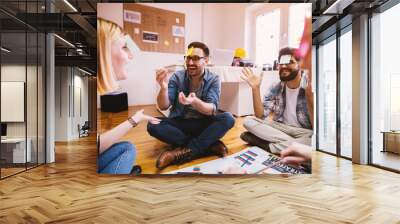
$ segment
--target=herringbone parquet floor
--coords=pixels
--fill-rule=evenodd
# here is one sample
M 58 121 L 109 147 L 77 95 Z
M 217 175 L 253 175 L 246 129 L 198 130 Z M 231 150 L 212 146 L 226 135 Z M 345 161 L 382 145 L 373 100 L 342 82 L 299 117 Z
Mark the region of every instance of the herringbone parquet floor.
M 98 175 L 96 171 L 96 155 L 95 136 L 77 141 L 57 144 L 56 155 L 56 163 L 43 166 L 0 181 L 0 223 L 308 223 L 400 223 L 400 175 L 368 166 L 356 165 L 347 160 L 341 159 L 316 151 L 313 156 L 313 174 L 287 177 L 279 176 L 187 177 L 169 177 L 152 176 L 138 177 Z

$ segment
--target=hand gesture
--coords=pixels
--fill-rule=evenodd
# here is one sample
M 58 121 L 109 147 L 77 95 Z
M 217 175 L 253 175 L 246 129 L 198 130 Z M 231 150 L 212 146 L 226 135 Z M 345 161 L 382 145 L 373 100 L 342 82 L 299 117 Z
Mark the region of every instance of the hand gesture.
M 281 161 L 286 164 L 291 164 L 297 166 L 301 165 L 303 163 L 310 162 L 311 160 L 311 156 L 312 150 L 310 146 L 305 145 L 293 142 L 288 148 L 284 150 L 280 153 Z
M 312 99 L 313 97 L 312 87 L 312 83 L 311 74 L 308 74 L 306 75 L 307 79 L 307 85 L 305 90 L 306 96 L 308 99 Z
M 163 68 L 156 71 L 156 80 L 162 89 L 167 89 L 168 85 L 169 77 L 168 78 L 169 74 L 169 73 L 167 69 Z
M 138 123 L 145 120 L 153 124 L 158 124 L 162 121 L 160 119 L 147 115 L 143 113 L 145 111 L 142 109 L 135 113 L 136 114 L 132 116 L 132 119 L 137 123 Z
M 262 72 L 260 76 L 255 75 L 250 68 L 246 67 L 244 69 L 243 67 L 242 73 L 240 77 L 240 78 L 248 83 L 250 87 L 254 89 L 255 88 L 259 88 L 261 84 L 263 76 L 263 74 Z
M 190 93 L 187 98 L 182 91 L 181 93 L 180 91 L 178 98 L 179 96 L 179 102 L 184 105 L 189 105 L 193 103 L 196 98 L 196 96 L 194 92 Z

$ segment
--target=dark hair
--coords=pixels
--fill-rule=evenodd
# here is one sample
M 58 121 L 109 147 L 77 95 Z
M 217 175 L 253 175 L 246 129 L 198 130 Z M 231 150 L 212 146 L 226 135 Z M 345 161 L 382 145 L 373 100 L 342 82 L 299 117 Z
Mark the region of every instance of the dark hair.
M 282 48 L 279 52 L 278 61 L 280 61 L 281 56 L 284 55 L 290 55 L 294 57 L 297 61 L 298 62 L 299 62 L 301 58 L 299 57 L 297 53 L 296 53 L 298 49 L 296 48 L 284 47 L 286 48 Z
M 210 53 L 209 50 L 209 48 L 204 43 L 200 42 L 193 42 L 188 45 L 188 49 L 192 47 L 194 48 L 198 48 L 202 49 L 205 56 L 208 57 Z

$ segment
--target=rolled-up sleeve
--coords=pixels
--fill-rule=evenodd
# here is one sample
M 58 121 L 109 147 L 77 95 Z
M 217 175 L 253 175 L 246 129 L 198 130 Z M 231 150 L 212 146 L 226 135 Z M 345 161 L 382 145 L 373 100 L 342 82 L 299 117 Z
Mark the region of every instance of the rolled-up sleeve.
M 263 104 L 264 108 L 264 117 L 268 117 L 271 113 L 278 114 L 279 114 L 284 111 L 284 106 L 282 96 L 282 86 L 280 82 L 279 82 L 269 90 L 267 94 L 264 96 L 264 100 Z
M 263 104 L 264 108 L 264 117 L 268 117 L 271 112 L 273 112 L 273 103 L 272 99 L 273 97 L 272 93 L 267 93 L 269 94 L 264 95 L 264 100 Z
M 175 101 L 177 98 L 179 86 L 178 81 L 177 75 L 175 74 L 173 74 L 170 79 L 168 85 L 168 97 L 171 105 L 175 105 Z
M 219 105 L 219 101 L 221 92 L 221 82 L 218 76 L 214 76 L 216 77 L 211 80 L 210 81 L 210 86 L 209 90 L 204 98 L 204 100 L 205 102 L 214 104 L 214 114 L 215 114 L 217 110 Z

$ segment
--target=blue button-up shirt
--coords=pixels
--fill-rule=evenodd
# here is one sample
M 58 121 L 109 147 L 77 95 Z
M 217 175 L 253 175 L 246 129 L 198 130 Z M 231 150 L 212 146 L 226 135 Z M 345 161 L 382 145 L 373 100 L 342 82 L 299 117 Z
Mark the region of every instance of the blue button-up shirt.
M 168 95 L 171 106 L 172 106 L 170 111 L 169 118 L 183 117 L 187 110 L 185 110 L 185 105 L 179 104 L 178 93 L 183 92 L 187 97 L 190 92 L 190 79 L 185 70 L 181 70 L 175 72 L 171 77 L 168 84 Z M 203 77 L 203 84 L 202 93 L 200 99 L 204 102 L 214 104 L 215 111 L 218 107 L 221 90 L 221 83 L 218 75 L 211 72 L 206 68 Z

